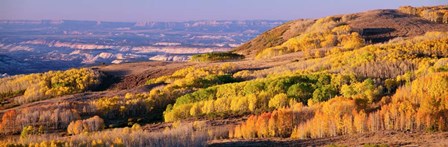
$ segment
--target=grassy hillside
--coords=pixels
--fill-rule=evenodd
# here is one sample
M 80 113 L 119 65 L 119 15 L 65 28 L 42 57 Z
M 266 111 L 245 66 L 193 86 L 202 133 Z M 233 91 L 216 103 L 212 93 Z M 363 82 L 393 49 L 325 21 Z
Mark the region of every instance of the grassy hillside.
M 446 6 L 439 6 L 437 7 L 424 7 L 420 8 L 402 7 L 398 10 L 376 10 L 352 14 L 329 16 L 324 18 L 312 20 L 299 20 L 291 21 L 264 33 L 250 41 L 239 47 L 233 50 L 237 53 L 242 54 L 248 57 L 254 57 L 258 55 L 263 51 L 272 49 L 274 47 L 283 48 L 285 43 L 293 41 L 289 39 L 309 38 L 316 35 L 316 33 L 325 35 L 323 37 L 328 36 L 327 32 L 341 25 L 346 25 L 351 28 L 350 32 L 355 32 L 361 35 L 365 42 L 369 44 L 387 41 L 393 38 L 400 37 L 411 37 L 421 35 L 430 31 L 448 31 L 448 26 L 443 21 L 448 15 L 445 15 L 447 10 Z M 320 45 L 312 44 L 309 41 L 305 48 L 313 47 L 315 48 L 326 47 Z M 275 56 L 279 54 L 272 54 L 271 56 Z M 341 34 L 333 34 L 337 36 Z M 337 46 L 337 44 L 329 46 Z
M 90 69 L 76 69 L 10 77 L 1 79 L 0 97 L 3 101 L 0 125 L 0 145 L 117 146 L 204 146 L 211 142 L 215 146 L 260 145 L 336 145 L 340 144 L 359 145 L 406 145 L 414 143 L 421 145 L 448 145 L 434 140 L 445 137 L 448 127 L 448 50 L 448 26 L 442 21 L 427 20 L 426 15 L 420 14 L 430 7 L 414 8 L 404 7 L 399 10 L 377 10 L 353 14 L 326 17 L 321 19 L 292 21 L 271 30 L 238 48 L 234 52 L 247 55 L 245 60 L 227 60 L 242 56 L 232 53 L 200 55 L 194 57 L 199 61 L 214 61 L 210 62 L 147 62 L 97 67 Z M 102 91 L 91 91 L 95 86 L 106 83 L 110 89 Z M 443 11 L 445 7 L 437 7 L 435 14 Z M 427 138 L 415 141 L 415 136 Z M 105 75 L 114 80 L 108 81 Z M 358 137 L 353 144 L 353 137 Z M 362 139 L 372 137 L 377 139 Z
M 270 30 L 258 36 L 252 40 L 247 42 L 234 50 L 236 53 L 246 55 L 244 56 L 252 57 L 256 55 L 259 51 L 261 49 L 267 48 L 279 45 L 291 38 L 297 36 L 306 30 L 306 28 L 313 24 L 314 20 L 298 20 L 294 21 L 291 21 Z

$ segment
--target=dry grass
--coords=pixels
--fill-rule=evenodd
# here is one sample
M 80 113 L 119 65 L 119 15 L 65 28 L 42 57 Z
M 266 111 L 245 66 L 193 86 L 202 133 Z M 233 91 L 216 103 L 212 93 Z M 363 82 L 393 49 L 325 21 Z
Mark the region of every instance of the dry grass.
M 228 129 L 222 126 L 216 127 L 212 127 L 205 122 L 199 122 L 179 123 L 175 126 L 158 131 L 147 131 L 139 127 L 110 129 L 98 132 L 88 133 L 84 133 L 77 135 L 62 137 L 56 134 L 46 135 L 32 135 L 26 138 L 13 137 L 0 141 L 0 146 L 7 145 L 28 145 L 45 142 L 47 143 L 54 142 L 58 142 L 66 146 L 93 146 L 97 145 L 104 146 L 118 146 L 122 145 L 127 146 L 177 146 L 181 147 L 198 146 L 205 146 L 209 140 L 218 139 L 223 139 L 228 137 Z
M 331 137 L 315 139 L 309 139 L 299 140 L 279 138 L 259 139 L 244 140 L 240 139 L 224 140 L 216 140 L 210 141 L 208 145 L 212 147 L 220 147 L 243 146 L 324 146 L 333 145 L 352 146 L 375 145 L 402 146 L 448 146 L 448 133 L 446 132 L 433 133 L 413 132 L 385 131 L 381 132 L 375 132 L 341 136 L 335 137 Z

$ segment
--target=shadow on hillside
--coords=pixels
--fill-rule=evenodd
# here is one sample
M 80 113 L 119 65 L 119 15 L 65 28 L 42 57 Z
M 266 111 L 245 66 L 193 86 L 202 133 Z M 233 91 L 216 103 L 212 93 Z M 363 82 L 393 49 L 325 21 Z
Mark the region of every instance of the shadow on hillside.
M 104 72 L 102 72 L 103 75 L 100 81 L 102 82 L 99 85 L 92 89 L 92 91 L 102 91 L 112 88 L 114 84 L 115 84 L 121 81 L 121 78 L 118 77 L 112 74 Z
M 393 38 L 395 38 L 391 33 L 397 30 L 393 28 L 365 28 L 361 30 L 360 29 L 360 33 L 367 42 L 372 43 L 379 43 L 388 41 Z

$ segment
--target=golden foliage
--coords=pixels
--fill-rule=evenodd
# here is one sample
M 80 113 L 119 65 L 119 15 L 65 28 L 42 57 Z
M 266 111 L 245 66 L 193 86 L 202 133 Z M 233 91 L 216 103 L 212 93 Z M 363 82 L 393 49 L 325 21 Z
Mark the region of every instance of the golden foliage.
M 304 124 L 299 124 L 290 137 L 297 138 L 317 138 L 354 133 L 360 133 L 368 131 L 393 130 L 405 130 L 420 131 L 424 130 L 433 131 L 446 131 L 448 111 L 448 101 L 446 101 L 448 84 L 448 73 L 436 73 L 416 79 L 412 84 L 398 89 L 392 98 L 391 103 L 381 106 L 380 110 L 367 113 L 362 110 L 357 111 L 354 101 L 340 99 L 334 98 L 329 101 L 324 103 L 322 109 L 317 110 L 315 117 Z M 338 105 L 334 105 L 336 101 Z
M 403 6 L 398 9 L 398 10 L 404 13 L 412 15 L 416 15 L 428 20 L 431 21 L 439 23 L 448 23 L 448 9 L 446 6 L 442 6 L 424 7 L 417 7 L 407 6 Z
M 84 132 L 90 132 L 99 131 L 103 129 L 104 129 L 105 125 L 104 124 L 104 120 L 98 116 L 96 116 L 83 120 L 78 120 L 70 122 L 70 123 L 67 128 L 68 135 L 69 134 L 80 134 Z
M 312 99 L 316 102 L 323 101 L 337 95 L 337 86 L 332 86 L 332 76 L 325 74 L 311 74 L 307 75 L 297 74 L 290 74 L 277 77 L 263 78 L 251 81 L 227 84 L 215 86 L 200 90 L 177 98 L 176 102 L 172 107 L 168 107 L 164 113 L 165 122 L 170 122 L 184 119 L 192 117 L 196 118 L 207 117 L 226 116 L 239 115 L 249 113 L 254 114 L 258 112 L 268 111 L 277 108 L 291 106 L 290 99 L 296 99 L 306 103 L 308 99 Z M 303 92 L 300 94 L 296 94 L 296 92 Z
M 22 75 L 5 78 L 0 79 L 1 84 L 0 87 L 0 93 L 9 93 L 24 90 L 23 96 L 14 99 L 17 104 L 22 104 L 53 97 L 58 96 L 82 92 L 94 87 L 99 84 L 100 80 L 100 74 L 96 71 L 90 69 L 84 68 L 79 69 L 72 69 L 64 71 L 51 71 L 44 73 L 38 74 Z
M 346 25 L 331 17 L 326 17 L 318 20 L 304 33 L 296 37 L 289 39 L 281 45 L 265 49 L 258 53 L 256 57 L 258 59 L 271 57 L 299 51 L 304 51 L 305 55 L 306 56 L 310 57 L 311 54 L 309 53 L 311 49 L 340 46 L 346 49 L 352 49 L 362 47 L 364 44 L 364 40 L 357 32 L 353 32 L 350 26 Z
M 302 104 L 299 103 L 287 108 L 282 108 L 256 116 L 257 115 L 251 115 L 245 122 L 240 125 L 236 126 L 234 130 L 230 131 L 229 138 L 241 138 L 248 139 L 252 138 L 283 137 L 288 137 L 294 132 L 292 132 L 295 125 L 302 123 L 313 116 L 314 113 L 313 108 L 304 108 Z
M 21 131 L 22 126 L 30 126 L 42 129 L 46 128 L 51 129 L 65 129 L 69 124 L 72 121 L 80 119 L 80 115 L 76 110 L 68 108 L 68 104 L 60 103 L 60 108 L 24 108 L 19 111 L 11 110 L 7 111 L 3 116 L 0 125 L 0 133 L 5 134 L 10 134 L 15 133 Z M 39 132 L 43 132 L 46 130 L 42 130 Z

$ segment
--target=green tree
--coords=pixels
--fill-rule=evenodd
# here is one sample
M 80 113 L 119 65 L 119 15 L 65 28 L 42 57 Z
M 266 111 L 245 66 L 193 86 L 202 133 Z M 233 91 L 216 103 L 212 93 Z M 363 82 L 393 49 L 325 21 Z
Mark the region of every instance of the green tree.
M 317 89 L 313 92 L 313 101 L 315 102 L 319 102 L 326 101 L 333 97 L 337 95 L 337 89 L 336 89 L 330 85 L 325 85 Z
M 397 83 L 395 79 L 386 79 L 385 81 L 385 85 L 388 90 L 388 93 L 391 93 L 394 89 L 395 91 L 395 87 L 397 86 Z
M 314 90 L 311 86 L 310 84 L 306 83 L 297 83 L 299 84 L 295 84 L 288 88 L 287 95 L 290 97 L 297 98 L 295 99 L 301 102 L 305 103 L 309 100 L 308 99 L 312 97 L 312 93 Z

